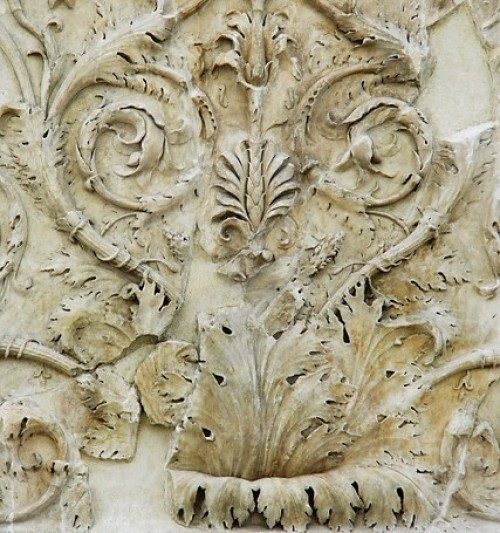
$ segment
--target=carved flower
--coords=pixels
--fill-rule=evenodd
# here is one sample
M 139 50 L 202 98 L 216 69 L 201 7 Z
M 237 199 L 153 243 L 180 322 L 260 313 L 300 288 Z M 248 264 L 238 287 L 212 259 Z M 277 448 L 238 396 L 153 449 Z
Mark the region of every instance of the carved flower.
M 264 0 L 251 0 L 252 12 L 245 13 L 238 11 L 230 11 L 227 15 L 227 25 L 229 30 L 218 36 L 217 43 L 229 42 L 232 49 L 228 52 L 221 52 L 217 57 L 212 68 L 227 65 L 236 71 L 239 82 L 246 86 L 251 86 L 255 87 L 264 86 L 269 82 L 270 69 L 275 66 L 280 55 L 286 50 L 291 39 L 289 35 L 285 32 L 287 19 L 285 13 L 278 13 L 266 14 L 264 10 Z
M 360 185 L 370 176 L 373 178 L 382 177 L 396 182 L 392 184 L 382 181 L 378 182 L 377 189 L 383 197 L 368 194 L 363 196 L 367 205 L 379 206 L 394 202 L 405 197 L 416 188 L 429 171 L 433 152 L 431 131 L 427 121 L 418 110 L 402 101 L 394 98 L 383 97 L 375 98 L 360 106 L 342 122 L 348 126 L 348 149 L 334 167 L 338 171 L 344 171 L 353 166 L 359 171 Z
M 89 116 L 82 126 L 77 148 L 77 161 L 82 172 L 85 176 L 87 187 L 96 192 L 109 202 L 121 207 L 140 211 L 151 210 L 150 204 L 154 203 L 150 197 L 142 194 L 140 199 L 124 189 L 121 181 L 114 178 L 136 178 L 143 189 L 149 185 L 153 171 L 159 167 L 162 161 L 170 156 L 169 146 L 185 144 L 191 137 L 192 131 L 183 120 L 168 128 L 160 113 L 149 110 L 145 105 L 118 102 L 104 105 Z M 115 135 L 113 147 L 119 159 L 116 163 L 115 154 L 108 149 L 106 153 L 106 165 L 99 165 L 99 155 L 105 147 L 99 141 L 108 131 Z M 112 172 L 106 171 L 102 167 L 112 168 Z
M 49 329 L 60 348 L 71 354 L 88 368 L 94 368 L 103 363 L 112 363 L 121 357 L 124 349 L 130 346 L 134 336 L 126 317 L 117 311 L 121 299 L 108 295 L 107 300 L 101 299 L 101 294 L 96 291 L 90 291 L 64 299 L 61 304 L 50 316 Z
M 232 260 L 221 268 L 220 272 L 238 281 L 243 281 L 251 277 L 275 259 L 276 248 L 285 249 L 292 244 L 295 226 L 287 216 L 294 204 L 298 191 L 298 186 L 295 176 L 295 168 L 287 154 L 278 152 L 274 143 L 270 141 L 254 142 L 245 140 L 241 142 L 233 152 L 227 152 L 221 155 L 216 166 L 218 179 L 216 183 L 216 208 L 212 214 L 212 222 L 219 226 L 217 243 L 215 245 L 206 239 L 204 245 L 217 257 L 224 258 L 233 256 Z M 275 244 L 271 235 L 274 229 L 282 238 Z

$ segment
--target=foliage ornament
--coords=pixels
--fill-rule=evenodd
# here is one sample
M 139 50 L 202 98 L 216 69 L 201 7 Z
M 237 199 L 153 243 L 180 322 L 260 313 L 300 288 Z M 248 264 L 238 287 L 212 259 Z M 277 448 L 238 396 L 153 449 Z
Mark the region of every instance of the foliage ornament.
M 381 0 L 198 0 L 133 2 L 57 0 L 0 0 L 0 46 L 6 82 L 0 89 L 0 505 L 0 530 L 41 524 L 48 531 L 89 531 L 93 528 L 91 485 L 83 453 L 98 460 L 133 461 L 142 417 L 165 435 L 165 505 L 174 521 L 189 527 L 237 528 L 252 523 L 299 532 L 316 523 L 331 529 L 439 527 L 457 511 L 499 521 L 500 468 L 498 292 L 500 268 L 500 221 L 495 196 L 497 129 L 494 105 L 489 117 L 442 136 L 422 97 L 436 67 L 428 37 L 437 26 L 456 17 L 473 22 L 493 79 L 498 73 L 498 1 Z

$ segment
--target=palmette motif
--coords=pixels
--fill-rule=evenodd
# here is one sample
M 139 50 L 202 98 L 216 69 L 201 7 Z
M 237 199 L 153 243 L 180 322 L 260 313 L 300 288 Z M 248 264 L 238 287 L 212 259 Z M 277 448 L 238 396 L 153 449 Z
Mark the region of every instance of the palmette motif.
M 489 57 L 492 76 L 498 75 L 498 2 L 467 1 L 227 0 L 158 1 L 119 9 L 117 1 L 47 1 L 34 7 L 29 0 L 3 0 L 0 21 L 0 47 L 10 78 L 9 90 L 0 90 L 0 353 L 3 370 L 0 379 L 0 528 L 44 523 L 48 531 L 90 531 L 93 523 L 87 470 L 79 452 L 104 460 L 134 459 L 141 409 L 152 424 L 165 426 L 166 476 L 165 505 L 174 519 L 184 525 L 232 528 L 254 521 L 298 532 L 317 522 L 330 528 L 443 526 L 453 509 L 500 520 L 499 342 L 495 308 L 500 271 L 500 221 L 495 196 L 495 147 L 499 141 L 494 117 L 442 139 L 417 103 L 434 70 L 429 37 L 432 26 L 453 16 L 473 18 Z M 79 45 L 65 27 L 75 30 L 74 17 L 82 17 Z M 28 302 L 41 297 L 40 311 Z

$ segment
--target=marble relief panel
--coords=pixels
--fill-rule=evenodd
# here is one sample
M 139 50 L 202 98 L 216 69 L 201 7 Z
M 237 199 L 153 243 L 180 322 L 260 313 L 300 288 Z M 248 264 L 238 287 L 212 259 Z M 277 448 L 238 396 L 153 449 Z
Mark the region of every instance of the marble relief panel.
M 0 0 L 0 533 L 188 531 L 192 528 L 304 531 L 357 530 L 495 531 L 500 517 L 500 278 L 499 142 L 500 4 L 495 0 Z

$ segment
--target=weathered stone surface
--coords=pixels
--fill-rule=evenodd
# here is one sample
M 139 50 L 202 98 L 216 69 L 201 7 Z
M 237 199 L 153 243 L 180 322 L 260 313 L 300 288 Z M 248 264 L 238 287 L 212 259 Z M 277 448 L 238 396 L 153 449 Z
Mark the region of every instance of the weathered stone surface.
M 195 528 L 304 531 L 423 528 L 427 531 L 496 531 L 500 517 L 500 235 L 498 142 L 500 49 L 500 5 L 493 0 L 0 0 L 0 509 L 0 532 L 175 532 Z

